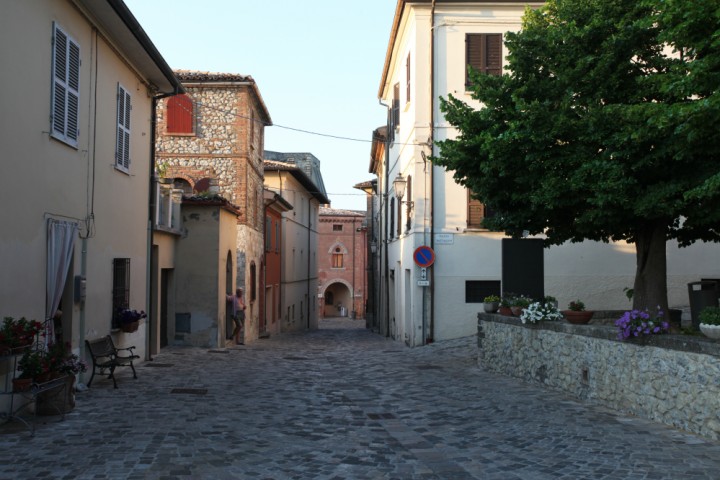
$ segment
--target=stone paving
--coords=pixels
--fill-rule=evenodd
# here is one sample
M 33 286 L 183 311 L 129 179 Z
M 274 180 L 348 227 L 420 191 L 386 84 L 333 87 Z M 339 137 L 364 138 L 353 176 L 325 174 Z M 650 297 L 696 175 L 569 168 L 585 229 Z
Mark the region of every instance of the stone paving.
M 0 479 L 310 479 L 317 480 L 372 479 L 701 479 L 720 479 L 720 444 L 638 418 L 627 417 L 515 379 L 486 372 L 477 366 L 474 336 L 411 349 L 364 329 L 363 320 L 329 319 L 317 331 L 282 335 L 225 350 L 171 347 L 139 367 L 136 381 L 127 368 L 117 371 L 119 389 L 113 390 L 112 381 L 97 377 L 91 389 L 77 394 L 77 407 L 62 420 L 58 417 L 39 417 L 34 438 L 23 428 L 0 427 Z

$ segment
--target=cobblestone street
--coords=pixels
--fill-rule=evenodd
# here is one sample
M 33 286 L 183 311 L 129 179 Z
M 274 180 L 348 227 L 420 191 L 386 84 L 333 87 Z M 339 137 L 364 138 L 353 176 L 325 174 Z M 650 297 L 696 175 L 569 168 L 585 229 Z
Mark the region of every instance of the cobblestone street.
M 77 407 L 63 419 L 40 416 L 34 438 L 27 429 L 9 425 L 0 429 L 0 479 L 302 479 L 325 480 L 360 479 L 716 479 L 720 477 L 720 444 L 641 419 L 624 416 L 538 387 L 483 371 L 477 366 L 475 337 L 455 340 L 412 349 L 365 330 L 363 320 L 327 319 L 318 331 L 282 335 L 225 350 L 171 347 L 138 367 L 138 380 L 133 380 L 129 369 L 117 370 L 118 390 L 113 389 L 111 380 L 96 377 L 91 389 L 77 394 Z

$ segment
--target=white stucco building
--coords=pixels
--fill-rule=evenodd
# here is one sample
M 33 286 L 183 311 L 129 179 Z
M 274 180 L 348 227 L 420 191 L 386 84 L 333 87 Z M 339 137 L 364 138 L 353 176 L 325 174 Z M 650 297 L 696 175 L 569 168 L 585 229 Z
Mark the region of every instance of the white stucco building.
M 386 138 L 374 138 L 370 171 L 378 176 L 378 214 L 381 218 L 379 245 L 381 283 L 379 305 L 381 331 L 410 345 L 421 345 L 429 341 L 470 335 L 476 332 L 476 315 L 486 292 L 506 290 L 503 269 L 508 267 L 512 256 L 503 258 L 503 234 L 481 229 L 481 222 L 485 209 L 441 167 L 432 166 L 429 157 L 438 153 L 435 142 L 452 137 L 456 133 L 440 113 L 438 98 L 451 94 L 478 108 L 466 87 L 467 64 L 489 73 L 498 73 L 502 68 L 507 52 L 502 42 L 504 32 L 519 30 L 525 6 L 538 8 L 544 2 L 492 1 L 462 2 L 419 0 L 398 0 L 378 94 L 381 103 L 388 108 L 388 129 Z M 589 309 L 624 309 L 630 306 L 623 292 L 623 287 L 632 287 L 635 273 L 635 245 L 585 242 L 554 247 L 538 253 L 545 294 L 557 297 L 562 309 L 573 299 L 582 299 Z M 675 242 L 667 242 L 669 306 L 688 305 L 687 283 L 705 278 L 720 278 L 720 252 L 717 245 L 699 244 L 679 250 Z M 425 271 L 424 278 L 412 255 L 419 246 L 429 246 L 435 251 L 435 263 Z M 404 196 L 392 184 L 397 180 L 404 181 Z

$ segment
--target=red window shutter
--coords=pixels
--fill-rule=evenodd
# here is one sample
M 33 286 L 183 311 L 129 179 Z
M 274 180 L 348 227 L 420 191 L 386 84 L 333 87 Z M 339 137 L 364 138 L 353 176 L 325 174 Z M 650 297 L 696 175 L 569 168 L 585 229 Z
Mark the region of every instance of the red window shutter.
M 193 124 L 194 113 L 192 100 L 185 94 L 170 97 L 167 102 L 167 133 L 175 133 L 190 134 L 194 133 Z

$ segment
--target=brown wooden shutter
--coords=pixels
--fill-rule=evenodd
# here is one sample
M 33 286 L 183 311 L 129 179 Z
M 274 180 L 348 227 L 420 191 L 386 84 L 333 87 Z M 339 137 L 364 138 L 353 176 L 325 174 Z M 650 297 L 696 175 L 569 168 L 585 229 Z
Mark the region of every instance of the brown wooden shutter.
M 502 74 L 502 34 L 466 34 L 466 84 L 470 86 L 470 82 L 467 70 L 467 66 L 471 66 L 474 69 L 482 73 L 497 75 Z
M 411 97 L 411 92 L 410 88 L 411 82 L 411 57 L 409 52 L 408 54 L 406 64 L 406 102 L 410 103 Z
M 400 125 L 400 87 L 399 83 L 394 84 L 392 108 L 393 113 L 392 117 L 393 127 L 394 129 Z
M 174 133 L 193 134 L 193 105 L 191 99 L 186 95 L 178 95 L 169 98 L 167 102 L 167 133 Z
M 484 216 L 484 206 L 479 200 L 472 198 L 470 190 L 468 190 L 467 201 L 467 224 L 468 228 L 482 228 L 482 223 Z

